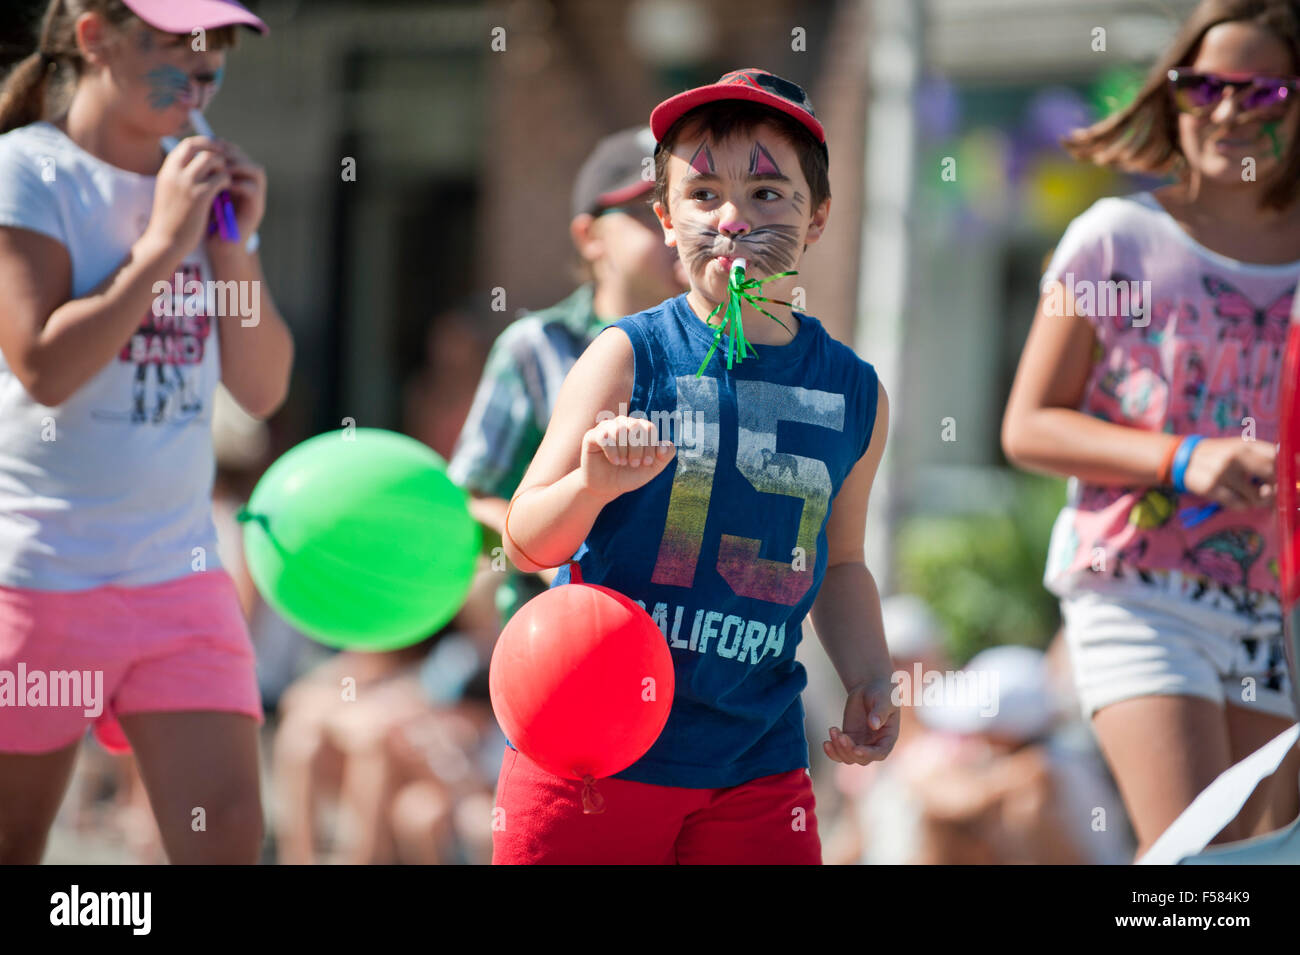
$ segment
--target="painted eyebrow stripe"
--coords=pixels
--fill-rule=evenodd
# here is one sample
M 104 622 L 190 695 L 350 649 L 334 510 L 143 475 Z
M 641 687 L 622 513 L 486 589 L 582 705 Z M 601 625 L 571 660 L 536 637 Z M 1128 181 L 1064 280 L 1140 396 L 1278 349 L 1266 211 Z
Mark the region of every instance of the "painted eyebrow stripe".
M 716 173 L 713 159 L 711 152 L 708 148 L 706 143 L 701 143 L 693 155 L 689 163 L 690 167 L 700 174 L 709 175 Z
M 760 143 L 755 143 L 751 153 L 749 171 L 751 175 L 783 175 L 768 151 Z

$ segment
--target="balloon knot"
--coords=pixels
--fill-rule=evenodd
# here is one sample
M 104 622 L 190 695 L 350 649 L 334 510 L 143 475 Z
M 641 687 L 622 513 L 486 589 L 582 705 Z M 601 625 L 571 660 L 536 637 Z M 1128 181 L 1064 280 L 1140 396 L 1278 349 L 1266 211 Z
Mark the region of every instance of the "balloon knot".
M 583 780 L 584 786 L 582 796 L 583 810 L 584 814 L 599 814 L 604 812 L 605 806 L 604 798 L 595 787 L 595 778 L 588 774 Z
M 567 562 L 570 572 L 570 583 L 583 583 L 579 561 L 571 559 Z
M 252 512 L 245 506 L 240 509 L 235 515 L 236 521 L 241 523 L 256 522 L 262 526 L 263 530 L 269 533 L 269 520 L 266 515 Z

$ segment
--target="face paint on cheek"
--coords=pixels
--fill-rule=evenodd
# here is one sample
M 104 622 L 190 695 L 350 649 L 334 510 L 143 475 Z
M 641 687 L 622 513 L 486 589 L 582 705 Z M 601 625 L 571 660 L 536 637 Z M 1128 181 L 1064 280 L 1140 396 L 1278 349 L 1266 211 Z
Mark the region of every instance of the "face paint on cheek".
M 797 261 L 799 229 L 788 225 L 770 225 L 757 228 L 737 238 L 737 254 L 747 259 L 747 274 L 752 276 L 760 273 L 768 275 L 793 269 Z
M 689 214 L 679 213 L 675 227 L 679 248 L 689 272 L 694 273 L 702 271 L 713 257 L 715 243 L 719 235 L 718 231 L 709 227 L 705 220 L 692 218 Z
M 714 254 L 713 249 L 719 233 L 708 225 L 707 217 L 693 215 L 682 206 L 689 187 L 689 181 L 679 186 L 674 194 L 679 212 L 674 218 L 678 246 L 681 257 L 688 272 L 694 274 L 702 271 Z M 700 142 L 688 163 L 689 168 L 700 175 L 715 174 L 715 167 L 713 157 L 706 143 Z
M 1278 121 L 1272 120 L 1261 124 L 1262 129 L 1268 137 L 1272 146 L 1273 157 L 1278 160 L 1282 159 L 1283 152 L 1278 134 Z
M 149 87 L 149 102 L 153 109 L 163 111 L 179 104 L 189 105 L 191 101 L 190 77 L 184 72 L 173 66 L 165 65 L 158 67 L 146 74 L 145 79 Z

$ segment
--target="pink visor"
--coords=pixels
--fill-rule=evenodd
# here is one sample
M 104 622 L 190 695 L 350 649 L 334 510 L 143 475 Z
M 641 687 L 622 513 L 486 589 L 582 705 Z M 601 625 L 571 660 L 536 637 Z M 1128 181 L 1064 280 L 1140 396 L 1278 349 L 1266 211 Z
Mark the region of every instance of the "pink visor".
M 269 32 L 264 22 L 250 11 L 233 0 L 124 0 L 125 4 L 145 23 L 159 30 L 174 34 L 188 34 L 197 29 L 214 29 L 227 26 L 244 25 L 264 34 Z

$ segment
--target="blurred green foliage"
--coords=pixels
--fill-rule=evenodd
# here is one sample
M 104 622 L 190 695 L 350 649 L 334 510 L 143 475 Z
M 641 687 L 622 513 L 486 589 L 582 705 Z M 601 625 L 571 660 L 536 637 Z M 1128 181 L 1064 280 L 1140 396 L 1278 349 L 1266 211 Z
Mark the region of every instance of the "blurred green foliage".
M 1001 510 L 965 514 L 919 515 L 904 522 L 898 538 L 899 590 L 923 597 L 948 627 L 947 651 L 956 665 L 963 665 L 980 650 L 1007 643 L 1046 648 L 1059 624 L 1058 599 L 1043 587 L 1042 582 L 1052 524 L 1065 499 L 1065 481 L 1010 471 L 1009 505 Z
M 1146 79 L 1146 72 L 1134 66 L 1117 66 L 1102 72 L 1092 86 L 1090 98 L 1096 120 L 1101 120 L 1126 108 L 1136 99 Z

